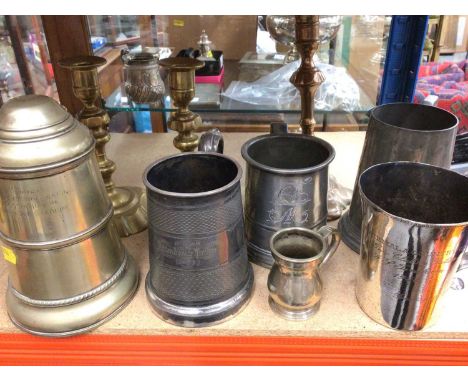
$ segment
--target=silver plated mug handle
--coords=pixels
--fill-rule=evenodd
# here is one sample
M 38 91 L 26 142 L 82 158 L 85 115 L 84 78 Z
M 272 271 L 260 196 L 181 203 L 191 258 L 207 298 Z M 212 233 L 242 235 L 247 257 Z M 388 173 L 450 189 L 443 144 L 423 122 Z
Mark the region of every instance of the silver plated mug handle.
M 335 228 L 328 226 L 324 226 L 317 230 L 317 231 L 325 240 L 327 244 L 327 251 L 323 258 L 321 262 L 320 267 L 322 267 L 336 251 L 337 248 L 340 242 L 341 238 L 339 231 Z M 329 240 L 330 236 L 332 238 Z
M 222 134 L 219 129 L 215 128 L 203 133 L 200 137 L 198 147 L 198 151 L 203 152 L 208 152 L 223 153 L 224 149 L 224 140 Z

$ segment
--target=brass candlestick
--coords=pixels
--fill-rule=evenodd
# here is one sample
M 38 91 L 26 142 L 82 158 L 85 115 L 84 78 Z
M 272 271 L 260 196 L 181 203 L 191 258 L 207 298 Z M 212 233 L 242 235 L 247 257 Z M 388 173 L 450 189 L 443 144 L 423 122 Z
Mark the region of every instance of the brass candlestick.
M 314 98 L 319 86 L 326 80 L 322 72 L 316 67 L 312 57 L 318 49 L 320 40 L 319 25 L 319 16 L 295 16 L 295 27 L 296 45 L 301 56 L 301 63 L 299 68 L 291 77 L 290 82 L 300 91 L 301 97 L 301 116 L 300 125 L 302 129 L 302 133 L 308 135 L 313 135 L 315 126 L 314 111 Z M 351 191 L 340 184 L 333 175 L 329 175 L 329 186 L 327 199 L 328 209 L 328 219 L 331 220 L 338 218 L 342 213 L 350 202 Z
M 300 91 L 301 97 L 301 117 L 300 124 L 303 134 L 312 135 L 315 126 L 314 111 L 314 98 L 318 88 L 324 81 L 325 77 L 315 65 L 313 61 L 313 56 L 318 49 L 319 45 L 319 16 L 295 16 L 295 26 L 296 46 L 301 57 L 301 64 L 297 71 L 292 74 L 290 81 Z
M 112 202 L 114 209 L 113 221 L 115 222 L 119 235 L 125 237 L 144 230 L 147 226 L 146 201 L 146 195 L 142 189 L 137 187 L 116 187 L 111 177 L 116 168 L 115 163 L 106 157 L 105 145 L 110 139 L 108 128 L 110 120 L 108 113 L 100 107 L 96 106 L 96 101 L 101 99 L 98 81 L 97 68 L 105 64 L 106 59 L 95 56 L 84 56 L 60 60 L 59 65 L 70 70 L 72 74 L 73 89 L 75 96 L 83 102 L 84 108 L 78 113 L 77 118 L 90 129 L 96 141 L 96 154 L 99 166 L 106 188 L 108 195 Z
M 192 132 L 202 126 L 201 117 L 188 109 L 188 105 L 195 95 L 195 70 L 203 67 L 205 62 L 187 57 L 175 57 L 161 60 L 160 65 L 167 68 L 169 72 L 169 79 L 170 94 L 177 111 L 172 114 L 168 124 L 169 128 L 178 132 L 173 142 L 175 147 L 181 151 L 192 151 L 198 146 L 198 136 Z

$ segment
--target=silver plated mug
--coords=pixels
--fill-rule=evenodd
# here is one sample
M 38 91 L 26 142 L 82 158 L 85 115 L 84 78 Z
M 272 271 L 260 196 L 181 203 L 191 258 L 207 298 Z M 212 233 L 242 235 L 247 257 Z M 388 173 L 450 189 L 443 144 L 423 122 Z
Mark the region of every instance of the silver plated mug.
M 326 225 L 317 230 L 311 230 L 299 227 L 293 227 L 280 230 L 272 236 L 270 242 L 272 254 L 275 260 L 268 277 L 269 303 L 272 310 L 284 318 L 291 320 L 306 320 L 318 312 L 320 305 L 322 293 L 322 282 L 319 274 L 319 270 L 335 252 L 340 242 L 340 237 L 337 230 Z
M 253 283 L 253 271 L 247 257 L 243 219 L 240 182 L 242 171 L 238 163 L 223 154 L 212 152 L 193 152 L 169 156 L 155 162 L 146 169 L 143 179 L 147 189 L 148 205 L 150 270 L 146 280 L 146 289 L 148 300 L 157 315 L 168 322 L 181 326 L 194 327 L 211 325 L 228 319 L 245 306 L 251 295 Z
M 359 176 L 368 168 L 376 164 L 394 161 L 410 161 L 430 164 L 448 169 L 451 163 L 457 130 L 458 120 L 452 113 L 432 106 L 406 103 L 391 103 L 378 106 L 371 110 L 369 122 L 350 207 L 342 216 L 338 225 L 343 240 L 354 252 L 359 253 L 359 248 L 361 236 L 361 223 L 362 219 L 361 202 L 358 186 Z
M 426 164 L 411 162 L 389 162 L 371 167 L 362 174 L 359 181 L 363 211 L 360 267 L 358 272 L 356 293 L 359 304 L 365 313 L 377 322 L 390 328 L 415 331 L 428 327 L 440 311 L 440 300 L 446 289 L 450 286 L 451 280 L 468 248 L 468 178 L 446 169 Z
M 271 134 L 255 137 L 244 144 L 241 151 L 243 157 L 247 163 L 247 168 L 245 192 L 245 213 L 247 244 L 249 259 L 253 262 L 264 267 L 270 268 L 274 263 L 270 248 L 270 239 L 273 234 L 280 229 L 290 227 L 303 227 L 311 229 L 318 228 L 326 224 L 327 218 L 328 168 L 335 155 L 333 147 L 327 142 L 317 137 L 287 133 L 287 124 L 272 124 Z

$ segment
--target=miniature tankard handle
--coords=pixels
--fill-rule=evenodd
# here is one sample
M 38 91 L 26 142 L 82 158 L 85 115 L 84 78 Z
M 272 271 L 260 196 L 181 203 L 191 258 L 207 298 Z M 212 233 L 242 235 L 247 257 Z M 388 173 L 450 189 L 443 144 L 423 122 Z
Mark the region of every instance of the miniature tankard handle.
M 224 147 L 224 140 L 222 134 L 219 129 L 215 128 L 202 134 L 199 140 L 198 151 L 203 152 L 208 152 L 223 153 Z
M 324 226 L 317 230 L 317 231 L 325 240 L 327 244 L 327 250 L 319 267 L 323 266 L 336 251 L 341 239 L 338 229 L 328 226 Z M 329 240 L 330 235 L 331 239 Z
M 288 127 L 287 123 L 281 122 L 274 122 L 270 124 L 270 134 L 273 135 L 281 135 L 288 134 Z

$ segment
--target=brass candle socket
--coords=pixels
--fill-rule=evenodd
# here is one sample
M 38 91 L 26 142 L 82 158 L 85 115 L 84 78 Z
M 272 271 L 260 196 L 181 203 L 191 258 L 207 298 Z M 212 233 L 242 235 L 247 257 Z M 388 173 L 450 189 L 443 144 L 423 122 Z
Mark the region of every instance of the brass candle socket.
M 187 57 L 175 57 L 160 60 L 160 66 L 167 68 L 169 72 L 168 78 L 170 91 L 170 95 L 177 110 L 176 112 L 172 113 L 168 125 L 169 128 L 178 132 L 178 134 L 174 139 L 173 143 L 176 148 L 183 152 L 194 151 L 198 144 L 199 138 L 193 131 L 202 126 L 202 121 L 200 116 L 188 109 L 188 105 L 195 95 L 195 70 L 203 67 L 205 62 Z
M 105 184 L 108 195 L 112 202 L 114 210 L 113 220 L 120 236 L 125 237 L 139 232 L 147 228 L 146 195 L 141 187 L 116 187 L 111 177 L 117 167 L 113 161 L 107 158 L 105 151 L 105 145 L 110 139 L 108 128 L 110 121 L 108 113 L 102 108 L 96 105 L 96 101 L 101 99 L 98 78 L 97 68 L 105 64 L 106 59 L 95 56 L 82 56 L 61 60 L 58 65 L 71 71 L 72 77 L 73 90 L 76 97 L 82 101 L 84 108 L 78 113 L 77 118 L 91 130 L 96 142 L 96 154 L 101 174 Z
M 298 89 L 301 95 L 301 117 L 300 124 L 303 134 L 312 135 L 315 127 L 314 110 L 314 98 L 319 86 L 324 82 L 325 77 L 315 65 L 313 61 L 313 56 L 318 49 L 320 40 L 319 29 L 319 16 L 295 16 L 296 23 L 295 28 L 296 42 L 296 46 L 301 57 L 301 64 L 297 71 L 293 73 L 290 80 L 293 85 Z

